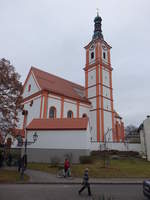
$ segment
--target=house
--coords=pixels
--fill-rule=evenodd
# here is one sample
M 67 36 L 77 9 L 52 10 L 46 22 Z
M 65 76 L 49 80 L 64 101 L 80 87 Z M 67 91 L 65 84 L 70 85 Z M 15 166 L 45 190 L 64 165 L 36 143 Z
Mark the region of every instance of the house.
M 144 159 L 145 157 L 149 162 L 150 160 L 150 144 L 149 146 L 150 142 L 150 116 L 147 116 L 147 117 L 139 127 L 138 132 L 139 130 L 140 135 L 141 145 L 141 153 Z
M 49 73 L 32 66 L 25 81 L 23 89 L 23 99 L 22 104 L 24 108 L 22 113 L 19 113 L 19 118 L 18 129 L 23 130 L 28 141 L 32 141 L 35 131 L 39 137 L 35 143 L 31 142 L 28 148 L 28 157 L 30 161 L 41 162 L 50 162 L 51 159 L 56 156 L 64 160 L 64 156 L 68 154 L 72 155 L 74 162 L 78 162 L 79 156 L 82 155 L 88 155 L 91 150 L 91 143 L 94 144 L 104 142 L 104 139 L 114 142 L 124 142 L 124 125 L 122 120 L 118 116 L 114 110 L 113 99 L 112 76 L 111 58 L 110 55 L 111 46 L 105 41 L 102 32 L 101 24 L 102 20 L 98 13 L 94 20 L 94 33 L 91 41 L 85 46 L 86 56 L 86 62 L 84 70 L 85 74 L 85 87 Z M 105 135 L 108 129 L 109 131 L 109 135 Z

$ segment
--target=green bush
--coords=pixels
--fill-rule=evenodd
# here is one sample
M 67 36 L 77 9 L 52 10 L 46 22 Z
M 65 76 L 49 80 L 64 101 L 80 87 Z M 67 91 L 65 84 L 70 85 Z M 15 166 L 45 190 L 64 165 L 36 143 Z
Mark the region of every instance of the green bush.
M 51 158 L 51 166 L 53 167 L 57 167 L 59 165 L 60 161 L 60 159 L 56 156 L 55 156 Z
M 93 160 L 91 156 L 80 156 L 80 158 L 79 159 L 81 164 L 89 164 L 93 163 Z

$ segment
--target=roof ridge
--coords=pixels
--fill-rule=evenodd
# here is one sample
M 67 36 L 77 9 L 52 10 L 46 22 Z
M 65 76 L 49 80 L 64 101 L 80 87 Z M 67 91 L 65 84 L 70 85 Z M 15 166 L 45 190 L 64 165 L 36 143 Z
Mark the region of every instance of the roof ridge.
M 80 119 L 78 120 L 82 119 L 86 119 L 86 117 L 74 118 L 69 118 L 65 117 L 67 118 L 53 118 L 55 119 L 51 118 L 35 118 L 32 120 L 77 120 Z
M 33 66 L 31 66 L 31 68 L 42 72 L 50 75 L 60 79 L 66 82 L 66 81 L 73 85 L 79 86 L 80 88 L 85 89 L 85 87 L 83 86 L 68 80 L 64 78 L 62 78 L 56 75 L 50 73 L 46 71 L 45 71 Z M 46 78 L 45 80 L 47 80 Z

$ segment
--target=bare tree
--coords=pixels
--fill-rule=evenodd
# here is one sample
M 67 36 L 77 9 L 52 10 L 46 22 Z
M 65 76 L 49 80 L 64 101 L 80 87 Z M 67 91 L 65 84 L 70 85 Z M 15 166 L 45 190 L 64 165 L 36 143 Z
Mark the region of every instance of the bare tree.
M 0 133 L 3 134 L 12 133 L 12 132 L 16 126 L 17 119 L 17 115 L 20 108 L 21 97 L 22 85 L 20 81 L 19 82 L 20 76 L 16 71 L 15 73 L 15 68 L 9 63 L 11 62 L 7 60 L 3 58 L 3 59 L 0 60 Z

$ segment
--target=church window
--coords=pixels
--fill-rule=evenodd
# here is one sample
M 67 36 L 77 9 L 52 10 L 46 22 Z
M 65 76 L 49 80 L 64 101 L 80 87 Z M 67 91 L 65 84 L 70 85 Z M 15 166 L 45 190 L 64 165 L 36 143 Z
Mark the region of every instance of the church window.
M 91 55 L 91 59 L 94 59 L 94 52 L 92 52 Z
M 67 118 L 73 118 L 73 113 L 70 109 L 67 114 Z
M 49 118 L 53 118 L 52 119 L 56 118 L 56 108 L 55 107 L 51 107 L 49 111 Z
M 30 92 L 31 88 L 31 84 L 29 84 L 28 88 L 28 92 Z
M 107 53 L 103 52 L 103 58 L 106 59 L 106 54 Z
M 84 118 L 88 117 L 87 116 L 87 114 L 85 113 L 81 116 Z

